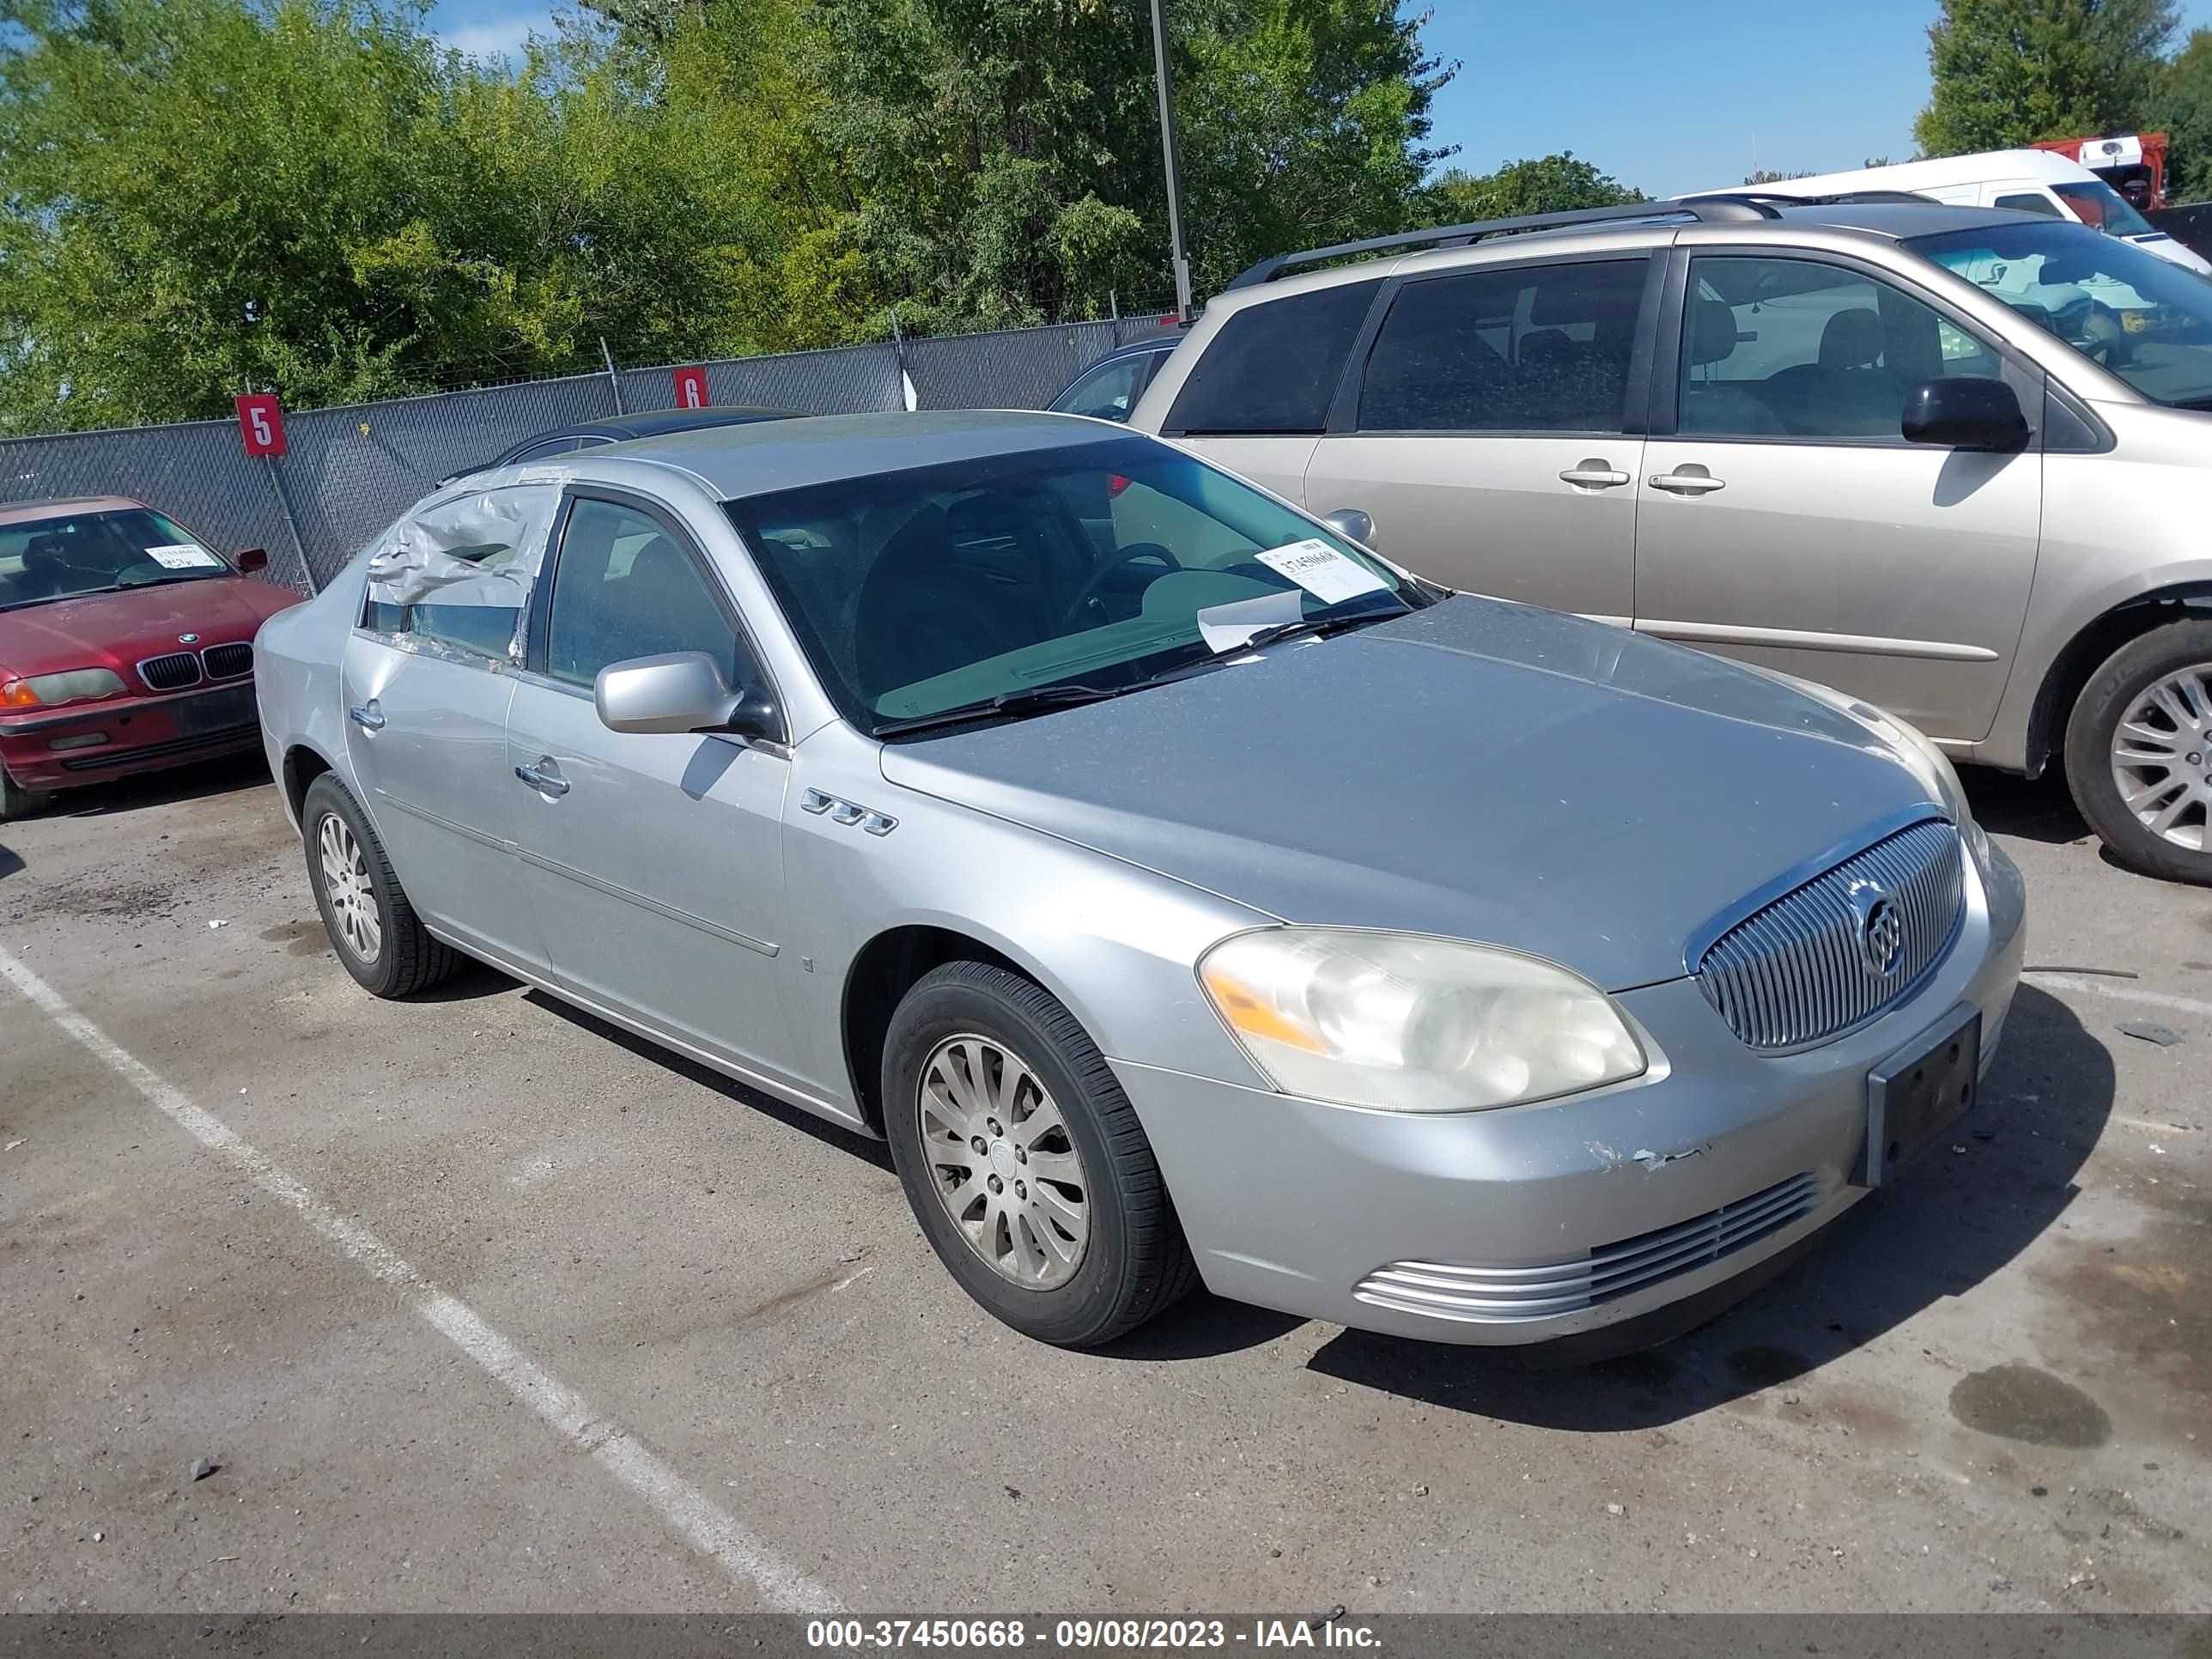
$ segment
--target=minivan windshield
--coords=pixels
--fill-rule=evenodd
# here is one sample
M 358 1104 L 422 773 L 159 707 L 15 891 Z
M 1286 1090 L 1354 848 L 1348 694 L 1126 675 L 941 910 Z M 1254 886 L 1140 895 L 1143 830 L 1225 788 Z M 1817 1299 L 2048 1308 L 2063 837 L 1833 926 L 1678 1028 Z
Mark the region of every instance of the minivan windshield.
M 2014 310 L 2106 368 L 2148 398 L 2176 407 L 2212 410 L 2212 282 L 2130 243 L 2080 227 L 2020 216 L 2018 222 L 1908 239 L 1905 246 L 1986 290 Z
M 825 688 L 856 726 L 872 733 L 962 709 L 986 720 L 1131 690 L 1236 647 L 1263 629 L 1318 630 L 1401 613 L 1426 599 L 1389 568 L 1293 510 L 1193 457 L 1133 434 L 847 479 L 732 501 L 726 508 L 774 588 Z

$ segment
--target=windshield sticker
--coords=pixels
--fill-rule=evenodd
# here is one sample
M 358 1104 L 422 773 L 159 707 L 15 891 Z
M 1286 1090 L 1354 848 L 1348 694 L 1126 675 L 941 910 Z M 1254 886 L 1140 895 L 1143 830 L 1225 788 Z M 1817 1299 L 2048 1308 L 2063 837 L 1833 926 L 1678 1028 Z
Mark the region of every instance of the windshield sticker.
M 207 550 L 195 544 L 152 545 L 144 550 L 145 554 L 166 568 L 179 569 L 202 568 L 221 568 L 221 561 Z
M 1204 644 L 1216 654 L 1245 645 L 1255 635 L 1267 628 L 1302 620 L 1304 595 L 1296 588 L 1199 609 L 1195 616 Z
M 1310 538 L 1256 554 L 1257 560 L 1284 575 L 1326 604 L 1334 604 L 1371 592 L 1387 591 L 1387 584 L 1367 568 L 1316 538 Z

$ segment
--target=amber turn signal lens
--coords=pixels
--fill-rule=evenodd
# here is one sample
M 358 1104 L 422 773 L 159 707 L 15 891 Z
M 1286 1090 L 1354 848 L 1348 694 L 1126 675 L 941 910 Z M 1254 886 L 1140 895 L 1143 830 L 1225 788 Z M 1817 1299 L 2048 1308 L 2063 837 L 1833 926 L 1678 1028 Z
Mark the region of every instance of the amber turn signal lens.
M 0 708 L 15 708 L 36 707 L 40 702 L 37 693 L 27 680 L 15 679 L 0 684 Z

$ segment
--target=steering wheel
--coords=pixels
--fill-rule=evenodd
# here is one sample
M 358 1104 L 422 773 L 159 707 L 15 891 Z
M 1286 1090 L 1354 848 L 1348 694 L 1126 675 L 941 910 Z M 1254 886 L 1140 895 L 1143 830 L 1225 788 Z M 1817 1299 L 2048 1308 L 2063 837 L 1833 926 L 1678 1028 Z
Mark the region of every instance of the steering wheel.
M 1067 609 L 1061 626 L 1073 629 L 1082 611 L 1095 600 L 1108 578 L 1128 565 L 1144 561 L 1163 564 L 1170 571 L 1182 568 L 1179 561 L 1163 545 L 1150 542 L 1132 544 L 1096 566 Z

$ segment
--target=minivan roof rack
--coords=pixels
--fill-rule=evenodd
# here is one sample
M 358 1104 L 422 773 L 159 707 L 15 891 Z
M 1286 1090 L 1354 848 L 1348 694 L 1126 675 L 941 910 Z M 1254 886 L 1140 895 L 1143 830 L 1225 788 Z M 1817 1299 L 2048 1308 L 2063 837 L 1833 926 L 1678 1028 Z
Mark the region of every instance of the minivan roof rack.
M 1821 194 L 1802 195 L 1777 191 L 1747 189 L 1711 192 L 1684 200 L 1687 202 L 1743 201 L 1778 207 L 1863 204 L 1942 205 L 1933 197 L 1899 189 L 1866 189 Z
M 1705 222 L 1779 218 L 1779 212 L 1764 198 L 1726 193 L 1668 202 L 1649 201 L 1612 207 L 1561 210 L 1452 225 L 1372 238 L 1273 257 L 1254 264 L 1227 284 L 1224 292 L 1264 284 L 1296 270 L 1336 259 L 1398 250 L 1467 246 L 1497 234 L 1684 216 Z

